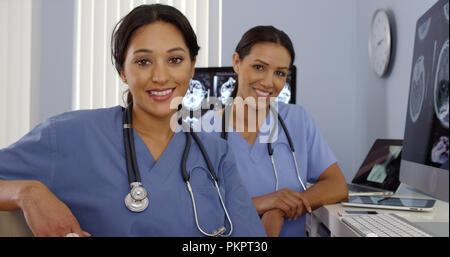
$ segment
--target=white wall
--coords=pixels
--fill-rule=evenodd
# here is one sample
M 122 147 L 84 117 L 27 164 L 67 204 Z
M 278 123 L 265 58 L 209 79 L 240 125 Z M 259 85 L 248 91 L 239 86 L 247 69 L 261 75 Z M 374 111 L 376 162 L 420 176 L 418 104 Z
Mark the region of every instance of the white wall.
M 322 133 L 338 159 L 347 181 L 351 180 L 376 138 L 403 138 L 413 49 L 416 20 L 437 0 L 314 0 L 245 0 L 228 0 L 223 2 L 222 66 L 231 65 L 231 56 L 237 43 L 244 32 L 255 25 L 272 25 L 284 31 L 291 37 L 297 54 L 295 64 L 298 70 L 297 81 L 297 103 L 305 107 L 314 117 Z M 394 30 L 394 46 L 393 63 L 389 76 L 379 79 L 370 68 L 368 56 L 368 45 L 369 27 L 373 12 L 379 8 L 387 8 L 392 15 Z

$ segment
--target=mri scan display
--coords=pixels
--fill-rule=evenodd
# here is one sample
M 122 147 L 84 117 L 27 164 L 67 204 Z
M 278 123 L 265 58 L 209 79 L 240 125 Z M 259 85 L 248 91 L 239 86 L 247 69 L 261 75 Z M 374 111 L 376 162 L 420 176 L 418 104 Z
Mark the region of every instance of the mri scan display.
M 203 102 L 203 101 L 208 94 L 208 90 L 202 85 L 200 81 L 193 79 L 190 82 L 190 84 L 186 94 L 184 97 L 182 102 L 183 106 L 188 108 L 192 110 L 196 110 L 200 108 Z
M 226 104 L 227 101 L 233 92 L 235 88 L 235 85 L 236 81 L 233 77 L 229 77 L 229 79 L 224 83 L 220 86 L 220 94 L 219 98 L 222 103 L 222 104 Z M 218 88 L 218 85 L 214 84 L 215 88 Z
M 276 101 L 279 101 L 285 103 L 289 103 L 291 98 L 291 89 L 288 83 L 287 82 L 284 86 L 284 87 L 277 98 Z
M 449 41 L 448 39 L 443 45 L 439 56 L 436 74 L 435 80 L 434 99 L 435 112 L 442 125 L 443 126 L 448 129 L 449 127 L 449 73 Z
M 410 115 L 412 122 L 416 122 L 420 114 L 422 107 L 425 91 L 425 73 L 424 56 L 420 56 L 416 61 L 414 65 L 412 79 L 411 83 L 409 103 Z
M 424 40 L 427 35 L 428 31 L 430 27 L 431 21 L 431 17 L 428 18 L 428 19 L 419 26 L 417 33 L 419 37 L 420 40 Z
M 436 163 L 443 164 L 448 161 L 449 157 L 449 138 L 445 136 L 441 136 L 437 142 L 433 144 L 433 147 L 431 153 L 431 160 Z
M 410 147 L 405 144 L 404 149 L 403 158 L 407 160 L 437 167 L 448 167 L 449 155 L 449 54 L 448 1 L 439 1 L 435 8 L 432 8 L 419 18 L 416 25 L 416 37 L 414 45 L 413 61 L 411 69 L 410 86 L 404 142 L 413 145 Z M 410 149 L 428 149 L 425 151 L 415 152 Z M 414 135 L 424 135 L 420 137 Z
M 211 68 L 196 68 L 194 77 L 191 81 L 187 92 L 182 101 L 183 107 L 188 110 L 194 111 L 202 108 L 202 106 L 207 106 L 211 108 L 221 108 L 222 105 L 226 104 L 232 94 L 236 88 L 237 84 L 237 74 L 235 74 L 232 67 L 213 67 Z M 295 94 L 296 72 L 296 67 L 294 66 L 292 71 L 288 74 L 287 81 L 276 100 L 285 103 L 295 103 Z M 211 97 L 216 97 L 217 101 L 211 101 Z M 202 114 L 207 111 L 206 110 L 202 110 Z M 193 117 L 192 119 L 197 119 L 200 117 Z
M 444 15 L 448 24 L 449 20 L 449 3 L 447 3 L 445 4 L 443 10 L 444 8 Z

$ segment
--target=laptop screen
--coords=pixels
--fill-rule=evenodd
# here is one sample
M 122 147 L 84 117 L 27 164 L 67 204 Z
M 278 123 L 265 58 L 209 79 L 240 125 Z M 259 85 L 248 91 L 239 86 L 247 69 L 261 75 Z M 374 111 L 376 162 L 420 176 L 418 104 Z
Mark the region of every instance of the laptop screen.
M 400 185 L 399 176 L 400 165 L 403 140 L 377 139 L 374 143 L 358 171 L 352 181 L 352 183 L 362 185 L 369 186 L 377 188 L 395 192 Z

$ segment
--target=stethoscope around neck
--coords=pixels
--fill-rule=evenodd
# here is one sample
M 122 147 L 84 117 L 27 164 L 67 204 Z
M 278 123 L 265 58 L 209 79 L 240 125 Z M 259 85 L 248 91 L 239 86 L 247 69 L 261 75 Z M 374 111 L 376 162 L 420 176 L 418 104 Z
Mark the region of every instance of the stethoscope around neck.
M 222 197 L 218 184 L 218 180 L 211 161 L 201 141 L 196 133 L 192 131 L 190 127 L 187 127 L 185 131 L 186 139 L 186 143 L 182 158 L 181 166 L 182 174 L 192 201 L 194 216 L 197 228 L 203 235 L 213 237 L 226 237 L 230 236 L 233 230 L 233 225 Z M 195 140 L 204 158 L 208 168 L 209 173 L 214 183 L 216 189 L 223 209 L 226 215 L 230 228 L 228 234 L 224 234 L 226 230 L 225 226 L 222 226 L 210 233 L 205 232 L 200 226 L 198 220 L 197 209 L 194 194 L 190 182 L 190 176 L 188 173 L 186 168 L 187 160 L 192 142 L 192 137 Z M 142 184 L 139 169 L 137 163 L 134 142 L 134 136 L 132 126 L 132 102 L 128 107 L 123 110 L 123 128 L 124 144 L 126 156 L 126 164 L 128 176 L 128 180 L 130 184 L 130 191 L 125 198 L 125 204 L 128 209 L 133 212 L 141 212 L 147 209 L 149 203 L 147 191 Z M 189 126 L 184 123 L 181 124 L 184 126 Z
M 288 130 L 283 120 L 277 111 L 270 107 L 269 104 L 269 108 L 274 115 L 279 121 L 288 140 L 289 145 L 294 161 L 296 172 L 297 178 L 302 187 L 305 192 L 306 188 L 302 180 L 300 175 L 296 158 L 295 153 L 295 149 L 291 138 Z M 226 140 L 228 139 L 228 124 L 230 112 L 233 105 L 233 102 L 225 106 L 224 112 L 222 116 L 222 130 L 221 137 Z M 274 150 L 270 141 L 267 144 L 268 149 L 268 153 L 270 157 L 274 173 L 275 179 L 275 191 L 278 191 L 279 187 L 278 183 L 279 179 L 278 178 L 278 174 L 274 160 L 273 153 L 274 155 Z M 272 138 L 273 134 L 276 130 L 271 128 L 271 133 L 269 138 Z

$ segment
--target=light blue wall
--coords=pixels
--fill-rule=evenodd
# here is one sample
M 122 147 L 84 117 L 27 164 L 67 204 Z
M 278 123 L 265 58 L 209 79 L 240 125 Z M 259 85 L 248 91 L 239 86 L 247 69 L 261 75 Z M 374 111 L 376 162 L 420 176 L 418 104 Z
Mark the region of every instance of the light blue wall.
M 358 109 L 356 113 L 359 127 L 355 135 L 358 141 L 358 149 L 355 160 L 362 160 L 376 138 L 396 138 L 403 139 L 404 133 L 412 63 L 416 22 L 418 18 L 437 2 L 437 0 L 358 0 L 356 16 L 356 41 L 359 42 L 355 50 L 356 81 L 357 85 L 355 93 L 358 97 L 357 105 Z M 370 68 L 367 46 L 368 30 L 373 12 L 380 8 L 387 9 L 391 18 L 393 30 L 393 53 L 389 75 L 383 78 L 377 78 Z
M 244 1 L 234 0 L 223 1 L 223 33 L 222 38 L 223 54 L 222 61 L 224 66 L 231 65 L 231 56 L 237 43 L 244 32 L 255 25 L 272 25 L 286 32 L 293 42 L 296 53 L 295 65 L 297 66 L 297 92 L 296 101 L 306 109 L 315 119 L 323 135 L 335 154 L 344 173 L 349 174 L 353 173 L 355 141 L 353 137 L 357 129 L 354 108 L 356 104 L 355 87 L 355 66 L 354 57 L 356 44 L 355 40 L 356 28 L 355 20 L 356 0 L 321 0 L 317 1 L 305 0 L 284 0 L 272 1 L 248 0 Z
M 416 20 L 430 7 L 434 4 L 436 0 L 320 0 L 280 0 L 276 1 L 262 0 L 225 0 L 223 4 L 222 66 L 231 65 L 231 56 L 236 45 L 244 32 L 255 25 L 273 25 L 286 32 L 292 38 L 297 56 L 295 63 L 298 69 L 296 102 L 305 107 L 314 117 L 322 133 L 338 159 L 347 181 L 351 180 L 376 138 L 403 138 L 413 47 Z M 394 52 L 392 69 L 389 76 L 381 79 L 375 76 L 370 67 L 368 56 L 368 46 L 369 26 L 373 13 L 379 8 L 387 8 L 393 16 L 394 26 Z

